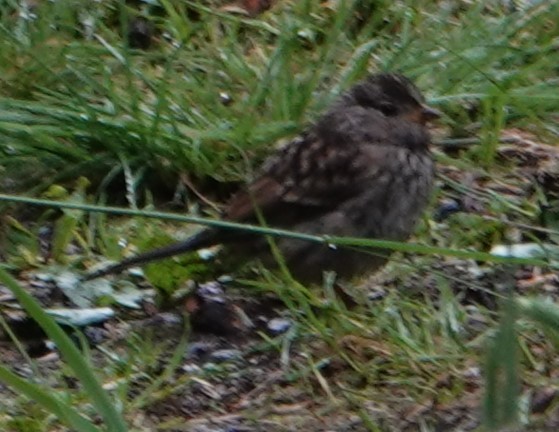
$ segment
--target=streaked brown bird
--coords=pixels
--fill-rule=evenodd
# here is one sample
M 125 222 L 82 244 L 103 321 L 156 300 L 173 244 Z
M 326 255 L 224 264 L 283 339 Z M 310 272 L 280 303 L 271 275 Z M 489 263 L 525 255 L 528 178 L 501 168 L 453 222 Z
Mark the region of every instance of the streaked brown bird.
M 428 202 L 433 185 L 434 165 L 429 147 L 431 139 L 425 123 L 440 116 L 439 112 L 427 106 L 421 93 L 409 79 L 396 73 L 381 73 L 370 76 L 347 91 L 310 127 L 265 161 L 256 179 L 231 198 L 223 219 L 243 223 L 257 224 L 259 212 L 268 226 L 317 235 L 322 234 L 402 241 L 409 237 Z M 342 247 L 332 248 L 326 245 L 288 238 L 275 238 L 276 243 L 293 277 L 304 283 L 321 283 L 324 271 L 334 271 L 338 278 L 346 279 L 376 270 L 384 264 L 390 252 L 385 250 L 365 251 Z M 208 228 L 183 241 L 129 258 L 89 275 L 87 279 L 120 272 L 129 267 L 220 244 L 225 246 L 220 253 L 257 257 L 267 266 L 276 264 L 265 236 L 237 230 Z

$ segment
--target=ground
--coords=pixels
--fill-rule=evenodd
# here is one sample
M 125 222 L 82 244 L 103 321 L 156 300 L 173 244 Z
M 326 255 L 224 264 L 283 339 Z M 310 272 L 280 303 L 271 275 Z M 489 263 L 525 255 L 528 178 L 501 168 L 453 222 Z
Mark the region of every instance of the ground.
M 22 2 L 0 7 L 3 37 L 0 53 L 0 188 L 10 196 L 1 195 L 0 264 L 45 310 L 70 309 L 82 320 L 91 309 L 98 322 L 63 327 L 85 364 L 69 356 L 59 335 L 50 333 L 3 276 L 0 282 L 1 337 L 0 342 L 0 429 L 13 431 L 104 430 L 76 427 L 68 413 L 73 409 L 96 429 L 109 424 L 108 414 L 83 369 L 92 371 L 130 431 L 388 431 L 557 430 L 559 424 L 556 337 L 559 328 L 557 263 L 559 176 L 557 69 L 559 28 L 551 18 L 559 6 L 544 2 L 427 2 L 414 4 L 373 2 L 277 2 L 100 2 L 94 8 L 87 2 Z M 302 287 L 280 275 L 249 265 L 217 283 L 213 260 L 192 255 L 83 285 L 78 278 L 100 265 L 194 232 L 195 225 L 142 217 L 152 208 L 216 218 L 220 207 L 265 155 L 304 128 L 337 94 L 369 71 L 389 69 L 410 75 L 445 116 L 433 131 L 438 187 L 415 235 L 381 272 L 347 286 L 358 301 L 348 309 L 326 281 L 324 287 Z M 114 205 L 131 209 L 132 215 L 118 216 L 56 207 L 59 203 Z M 495 255 L 499 248 L 515 256 L 506 259 Z

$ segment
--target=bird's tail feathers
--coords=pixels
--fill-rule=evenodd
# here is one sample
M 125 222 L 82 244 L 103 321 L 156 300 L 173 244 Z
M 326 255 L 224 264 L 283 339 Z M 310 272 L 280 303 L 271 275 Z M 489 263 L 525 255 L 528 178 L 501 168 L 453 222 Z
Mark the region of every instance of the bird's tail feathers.
M 116 274 L 121 272 L 130 267 L 143 264 L 154 261 L 163 259 L 215 245 L 215 230 L 211 229 L 206 229 L 183 241 L 175 243 L 127 258 L 118 263 L 114 264 L 93 272 L 85 276 L 82 280 L 86 281 L 111 274 Z

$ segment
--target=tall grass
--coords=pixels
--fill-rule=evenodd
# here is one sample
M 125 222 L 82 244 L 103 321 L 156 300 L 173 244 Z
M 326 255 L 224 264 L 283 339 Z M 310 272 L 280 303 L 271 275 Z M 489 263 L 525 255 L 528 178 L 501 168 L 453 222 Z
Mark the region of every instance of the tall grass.
M 223 11 L 219 2 L 171 1 L 139 3 L 157 30 L 153 47 L 145 51 L 131 49 L 126 40 L 126 25 L 138 12 L 124 2 L 40 2 L 31 12 L 15 1 L 0 4 L 0 189 L 37 198 L 55 184 L 70 188 L 83 175 L 93 184 L 81 202 L 125 199 L 134 215 L 160 195 L 169 196 L 184 173 L 213 198 L 220 194 L 208 187 L 244 181 L 277 141 L 290 138 L 307 125 L 343 90 L 370 71 L 395 70 L 413 77 L 432 103 L 445 111 L 445 134 L 458 138 L 475 138 L 480 144 L 450 155 L 436 151 L 440 162 L 505 182 L 508 169 L 497 157 L 502 130 L 516 127 L 550 144 L 556 142 L 559 105 L 557 70 L 559 29 L 553 17 L 559 15 L 558 2 L 526 2 L 514 8 L 505 2 L 278 1 L 272 11 L 253 19 Z M 321 394 L 334 406 L 342 401 L 372 430 L 384 430 L 379 413 L 385 408 L 397 418 L 402 404 L 413 402 L 443 406 L 448 400 L 461 401 L 469 384 L 464 371 L 483 364 L 486 373 L 485 422 L 493 430 L 514 422 L 527 422 L 519 404 L 520 378 L 538 375 L 527 353 L 541 327 L 550 335 L 558 329 L 555 306 L 526 299 L 505 299 L 499 324 L 495 312 L 478 306 L 465 307 L 447 285 L 460 275 L 437 275 L 434 300 L 431 285 L 418 297 L 402 291 L 397 275 L 386 297 L 354 313 L 310 290 L 290 290 L 274 277 L 251 282 L 255 289 L 278 292 L 299 324 L 286 338 L 268 343 L 279 350 L 287 377 L 322 404 Z M 433 254 L 487 263 L 485 268 L 508 259 L 492 258 L 484 252 L 455 248 L 474 247 L 513 222 L 537 225 L 536 203 L 514 202 L 491 191 L 472 191 L 441 176 L 442 186 L 478 198 L 500 212 L 497 223 L 474 214 L 448 237 L 427 221 L 417 239 L 427 245 L 395 245 L 403 252 L 429 252 L 409 265 L 401 257 L 396 274 L 425 275 L 420 265 L 433 266 Z M 109 430 L 125 430 L 124 419 L 93 377 L 93 371 L 9 276 L 1 273 L 2 283 L 10 287 L 40 323 L 52 333 L 70 366 L 84 373 L 79 377 Z M 76 430 L 100 430 L 91 420 L 38 386 L 34 388 L 3 367 L 1 377 Z M 88 230 L 88 245 L 113 232 L 110 221 L 88 227 L 81 221 L 71 229 L 77 236 Z M 330 378 L 325 371 L 333 358 L 342 358 L 347 369 Z M 152 395 L 143 392 L 141 404 L 124 406 L 132 411 L 150 402 Z M 300 341 L 305 355 L 297 356 L 290 348 Z M 516 260 L 516 264 L 545 265 L 541 260 Z M 162 388 L 168 375 L 163 374 L 153 385 Z M 199 205 L 197 197 L 190 197 L 188 205 Z M 471 321 L 484 324 L 471 331 Z M 144 370 L 140 357 L 133 366 Z

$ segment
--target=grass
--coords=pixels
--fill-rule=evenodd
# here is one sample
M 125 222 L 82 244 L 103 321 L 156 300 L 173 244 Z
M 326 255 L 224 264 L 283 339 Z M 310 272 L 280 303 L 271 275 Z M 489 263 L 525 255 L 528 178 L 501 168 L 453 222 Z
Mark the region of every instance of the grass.
M 191 410 L 190 421 L 200 420 L 201 412 L 229 413 L 232 405 L 219 396 L 223 385 L 239 389 L 237 413 L 246 421 L 278 428 L 278 409 L 292 409 L 282 420 L 305 430 L 318 430 L 321 415 L 341 430 L 357 418 L 364 430 L 430 430 L 466 427 L 468 419 L 491 430 L 513 423 L 533 431 L 547 422 L 521 403 L 544 389 L 555 388 L 556 308 L 548 301 L 518 298 L 509 292 L 521 279 L 507 276 L 522 271 L 550 272 L 542 262 L 506 260 L 506 268 L 487 255 L 493 245 L 535 241 L 551 246 L 557 245 L 557 199 L 552 188 L 525 182 L 531 167 L 520 158 L 504 158 L 502 136 L 513 131 L 537 143 L 554 145 L 557 139 L 557 76 L 559 27 L 552 17 L 559 13 L 559 4 L 546 2 L 506 7 L 502 2 L 352 2 L 280 1 L 268 12 L 255 18 L 227 12 L 219 2 L 164 1 L 139 3 L 141 12 L 121 1 L 94 3 L 77 0 L 70 2 L 39 2 L 29 15 L 17 1 L 0 5 L 0 188 L 9 194 L 83 205 L 112 203 L 133 210 L 175 207 L 215 219 L 214 202 L 222 202 L 237 185 L 247 180 L 275 142 L 291 138 L 322 111 L 340 92 L 371 70 L 398 70 L 413 78 L 431 102 L 446 114 L 438 134 L 439 183 L 433 207 L 444 198 L 473 200 L 473 209 L 436 224 L 427 215 L 415 238 L 428 254 L 409 257 L 418 247 L 404 244 L 381 278 L 387 296 L 350 313 L 333 299 L 307 287 L 294 287 L 282 276 L 265 274 L 248 282 L 255 300 L 272 291 L 281 298 L 295 324 L 287 335 L 257 339 L 246 355 L 269 375 L 266 379 L 246 365 L 202 363 L 188 373 L 179 373 L 180 355 L 176 353 L 163 374 L 153 353 L 169 358 L 164 348 L 141 339 L 123 348 L 106 347 L 108 355 L 91 366 L 105 382 L 113 383 L 112 400 L 122 411 L 119 428 L 146 430 L 185 423 L 180 414 L 164 415 L 154 408 L 182 400 Z M 40 249 L 39 227 L 54 219 L 55 262 L 74 269 L 90 266 L 96 250 L 115 260 L 125 253 L 118 240 L 130 237 L 133 249 L 177 228 L 126 216 L 111 218 L 73 208 L 58 212 L 2 204 L 4 267 L 16 272 L 24 286 L 29 269 L 50 269 L 36 258 Z M 2 430 L 60 430 L 65 419 L 77 429 L 107 409 L 107 395 L 83 385 L 85 393 L 66 391 L 63 397 L 72 402 L 105 401 L 79 416 L 43 403 L 46 422 L 40 425 L 20 417 L 30 402 L 14 397 L 9 408 L 0 408 Z M 148 51 L 130 49 L 125 36 L 127 22 L 140 12 L 157 28 L 154 44 Z M 472 300 L 473 293 L 495 293 L 504 306 L 496 309 Z M 475 144 L 457 150 L 450 147 L 453 140 L 473 138 Z M 67 246 L 79 244 L 84 254 L 67 255 Z M 42 391 L 52 383 L 35 376 L 29 382 L 39 381 Z M 22 391 L 26 383 L 13 377 L 11 383 Z M 39 402 L 42 396 L 31 389 L 27 396 Z M 247 390 L 241 383 L 252 380 L 257 388 Z M 79 378 L 79 359 L 74 358 L 74 374 Z M 556 300 L 551 281 L 546 296 Z

